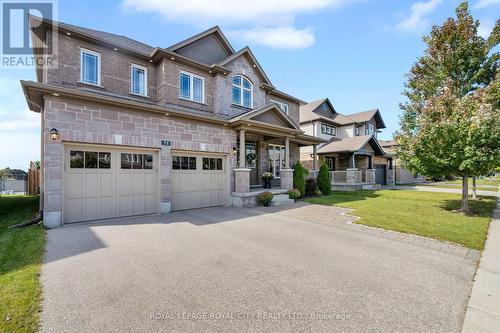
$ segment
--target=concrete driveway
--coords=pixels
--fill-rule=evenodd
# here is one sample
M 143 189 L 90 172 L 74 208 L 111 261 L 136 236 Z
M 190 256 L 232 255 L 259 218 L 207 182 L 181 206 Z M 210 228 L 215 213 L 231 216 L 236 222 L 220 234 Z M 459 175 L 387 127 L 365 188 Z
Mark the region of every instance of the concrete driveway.
M 379 332 L 383 331 L 416 332 L 458 332 L 461 328 L 475 267 L 471 259 L 408 244 L 342 227 L 350 219 L 341 208 L 309 205 L 296 205 L 285 210 L 216 208 L 178 212 L 165 216 L 150 216 L 76 225 L 48 231 L 46 254 L 42 275 L 44 297 L 42 317 L 42 332 L 209 331 L 298 331 Z M 316 222 L 321 212 L 321 223 Z

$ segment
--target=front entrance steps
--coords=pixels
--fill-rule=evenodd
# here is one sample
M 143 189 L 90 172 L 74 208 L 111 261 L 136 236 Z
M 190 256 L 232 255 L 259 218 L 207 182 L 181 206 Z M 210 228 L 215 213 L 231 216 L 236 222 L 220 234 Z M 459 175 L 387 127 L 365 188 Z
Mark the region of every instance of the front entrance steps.
M 274 195 L 272 200 L 270 204 L 272 206 L 279 206 L 293 204 L 294 202 L 294 200 L 289 198 L 289 195 L 287 194 L 277 194 L 279 195 Z
M 287 191 L 289 190 L 276 188 L 277 189 L 266 189 L 260 188 L 256 189 L 253 189 L 249 192 L 240 193 L 234 192 L 231 195 L 231 206 L 241 208 L 249 208 L 256 207 L 258 204 L 256 199 L 259 194 L 263 192 L 270 191 L 273 195 L 273 199 L 270 205 L 276 206 L 293 203 L 295 201 L 290 199 L 289 198 Z

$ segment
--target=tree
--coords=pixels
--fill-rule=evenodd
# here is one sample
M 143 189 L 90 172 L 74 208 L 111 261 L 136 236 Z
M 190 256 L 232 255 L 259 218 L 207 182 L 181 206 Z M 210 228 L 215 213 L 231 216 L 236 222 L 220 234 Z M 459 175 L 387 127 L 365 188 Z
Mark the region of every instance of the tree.
M 293 187 L 299 191 L 301 195 L 301 197 L 305 195 L 305 177 L 307 176 L 308 172 L 300 163 L 298 160 L 294 165 L 293 168 L 294 169 L 293 174 Z
M 400 106 L 403 111 L 400 121 L 401 128 L 397 135 L 400 146 L 397 152 L 409 170 L 432 177 L 443 176 L 462 176 L 462 211 L 468 212 L 468 176 L 478 176 L 495 168 L 499 164 L 498 99 L 498 91 L 490 87 L 499 86 L 495 76 L 498 71 L 499 54 L 490 52 L 498 45 L 500 28 L 498 21 L 493 32 L 487 40 L 477 35 L 478 21 L 474 21 L 468 10 L 467 2 L 462 2 L 456 9 L 457 19 L 450 18 L 441 26 L 434 26 L 429 36 L 423 38 L 428 47 L 410 71 L 403 94 L 408 101 Z
M 331 191 L 331 180 L 330 173 L 326 164 L 323 160 L 321 164 L 318 174 L 318 181 L 317 179 L 318 186 L 323 195 L 329 195 Z

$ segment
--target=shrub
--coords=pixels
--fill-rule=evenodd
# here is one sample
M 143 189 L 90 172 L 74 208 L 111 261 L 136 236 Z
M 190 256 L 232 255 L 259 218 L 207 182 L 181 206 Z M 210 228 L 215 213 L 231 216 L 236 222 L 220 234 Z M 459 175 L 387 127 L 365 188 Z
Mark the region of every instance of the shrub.
M 301 165 L 299 161 L 298 161 L 294 164 L 293 169 L 294 169 L 293 176 L 293 187 L 299 191 L 301 195 L 301 197 L 305 195 L 305 177 L 308 173 L 308 171 Z
M 309 179 L 306 179 L 305 191 L 305 195 L 310 196 L 316 195 L 318 192 L 318 185 L 316 179 L 312 178 L 307 178 Z
M 268 191 L 260 193 L 257 197 L 257 201 L 263 205 L 264 206 L 269 206 L 269 204 L 272 200 L 273 198 L 273 194 L 270 192 Z
M 300 198 L 301 194 L 299 190 L 295 189 L 293 189 L 288 191 L 289 198 L 294 200 Z
M 320 167 L 317 180 L 318 187 L 321 192 L 325 195 L 329 195 L 331 191 L 331 180 L 330 173 L 326 164 L 323 162 Z

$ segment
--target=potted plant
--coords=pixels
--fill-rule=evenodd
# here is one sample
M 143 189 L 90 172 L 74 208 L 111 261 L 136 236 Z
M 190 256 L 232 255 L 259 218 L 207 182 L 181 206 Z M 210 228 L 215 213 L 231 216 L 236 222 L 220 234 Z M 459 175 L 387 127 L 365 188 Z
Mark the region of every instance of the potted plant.
M 267 191 L 265 192 L 263 192 L 258 195 L 257 198 L 258 203 L 259 203 L 266 207 L 269 206 L 269 205 L 273 198 L 273 194 L 271 192 Z
M 294 200 L 295 202 L 296 200 L 296 199 L 300 198 L 301 195 L 299 190 L 297 189 L 293 189 L 288 191 L 289 198 Z
M 272 173 L 270 172 L 264 172 L 261 177 L 264 183 L 264 188 L 266 188 L 270 189 L 271 187 L 271 181 L 274 177 Z

